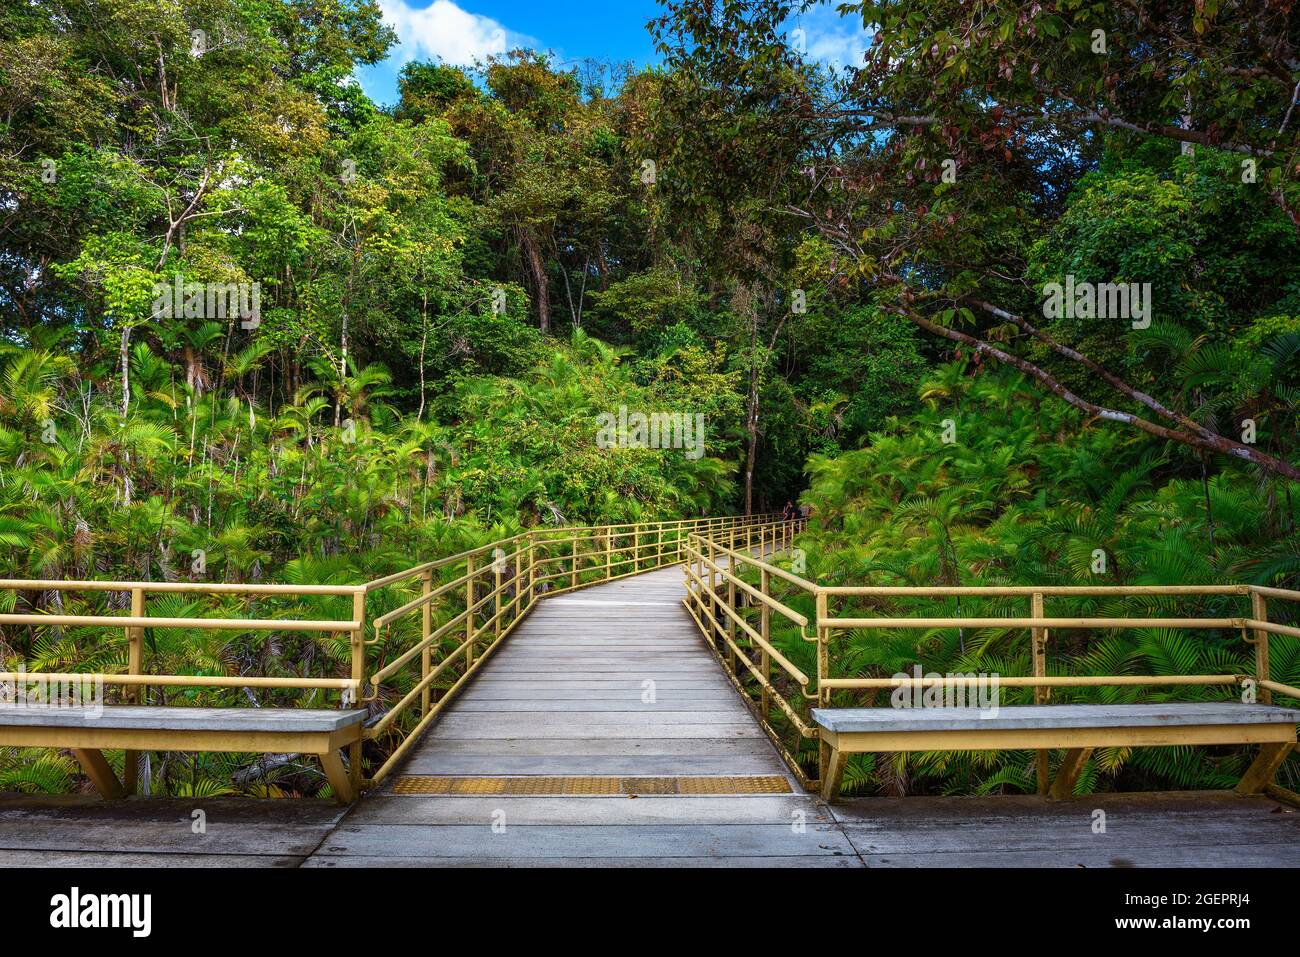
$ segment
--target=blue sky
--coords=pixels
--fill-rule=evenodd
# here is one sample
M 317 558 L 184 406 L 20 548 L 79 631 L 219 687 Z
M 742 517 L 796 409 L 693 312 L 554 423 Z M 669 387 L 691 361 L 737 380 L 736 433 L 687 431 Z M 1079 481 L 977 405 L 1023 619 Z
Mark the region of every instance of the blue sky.
M 615 63 L 631 61 L 640 66 L 657 60 L 645 23 L 662 12 L 655 0 L 400 0 L 379 0 L 386 21 L 397 31 L 400 41 L 384 63 L 358 70 L 357 77 L 368 94 L 378 102 L 387 104 L 396 101 L 398 72 L 410 60 L 438 60 L 460 66 L 520 46 L 552 51 L 561 64 L 591 59 Z M 842 65 L 860 58 L 864 34 L 839 18 L 831 6 L 823 6 L 789 24 L 791 29 L 803 29 L 808 52 L 813 57 Z

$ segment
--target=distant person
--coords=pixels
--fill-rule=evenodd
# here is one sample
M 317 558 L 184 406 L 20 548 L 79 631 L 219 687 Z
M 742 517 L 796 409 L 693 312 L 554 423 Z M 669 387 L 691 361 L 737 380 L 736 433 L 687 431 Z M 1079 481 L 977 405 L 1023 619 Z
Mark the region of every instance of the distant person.
M 789 522 L 793 520 L 795 512 L 794 503 L 789 499 L 783 509 L 783 521 Z

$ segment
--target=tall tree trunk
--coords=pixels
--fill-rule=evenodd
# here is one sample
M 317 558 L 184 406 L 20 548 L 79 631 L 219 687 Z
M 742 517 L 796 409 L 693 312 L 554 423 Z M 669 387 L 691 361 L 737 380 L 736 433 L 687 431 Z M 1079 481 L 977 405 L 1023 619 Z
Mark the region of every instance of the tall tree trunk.
M 544 334 L 549 333 L 550 319 L 550 311 L 548 279 L 539 244 L 531 229 L 525 226 L 519 226 L 517 233 L 527 269 L 532 279 L 539 320 L 540 331 Z
M 342 315 L 341 340 L 341 353 L 339 371 L 340 381 L 336 396 L 336 401 L 334 419 L 334 427 L 338 428 L 341 424 L 341 410 L 343 398 L 343 389 L 346 373 L 348 350 L 348 314 L 346 308 Z
M 739 303 L 749 316 L 751 327 L 750 383 L 746 403 L 746 428 L 748 443 L 746 458 L 744 493 L 744 514 L 752 515 L 753 503 L 753 483 L 758 439 L 760 382 L 759 327 L 758 301 L 755 289 L 747 288 Z
M 130 396 L 129 379 L 129 349 L 131 328 L 128 324 L 124 324 L 121 332 L 120 345 L 120 362 L 122 383 L 121 400 L 121 412 L 123 419 L 127 416 Z
M 748 441 L 745 476 L 744 503 L 744 515 L 752 514 L 753 494 L 753 483 L 758 435 L 759 409 L 759 380 L 757 358 L 751 363 L 751 376 L 750 387 L 747 403 L 747 420 L 746 425 Z
M 421 422 L 426 400 L 425 363 L 428 327 L 428 296 L 425 290 L 422 301 L 422 336 L 419 362 L 420 400 L 416 423 Z

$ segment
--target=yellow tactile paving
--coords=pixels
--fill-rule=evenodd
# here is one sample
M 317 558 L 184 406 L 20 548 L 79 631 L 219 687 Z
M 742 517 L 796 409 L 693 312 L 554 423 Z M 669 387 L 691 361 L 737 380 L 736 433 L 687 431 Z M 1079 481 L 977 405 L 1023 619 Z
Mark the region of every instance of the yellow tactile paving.
M 480 776 L 474 777 L 406 775 L 395 779 L 392 788 L 394 794 L 419 796 L 494 795 L 521 796 L 676 795 L 784 794 L 792 792 L 788 780 L 778 775 L 672 777 L 522 776 Z

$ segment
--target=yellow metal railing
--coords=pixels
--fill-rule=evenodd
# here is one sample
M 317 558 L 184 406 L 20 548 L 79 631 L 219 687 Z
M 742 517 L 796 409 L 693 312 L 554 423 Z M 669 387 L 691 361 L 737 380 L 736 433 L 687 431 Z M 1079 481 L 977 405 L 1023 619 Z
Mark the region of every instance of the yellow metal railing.
M 404 757 L 425 728 L 441 713 L 539 599 L 682 562 L 692 534 L 730 534 L 771 523 L 771 516 L 752 515 L 592 526 L 537 529 L 416 567 L 369 584 L 367 590 L 419 585 L 419 593 L 371 623 L 374 635 L 367 641 L 381 660 L 367 679 L 365 702 L 378 702 L 384 709 L 381 717 L 365 730 L 366 740 L 380 740 L 387 756 L 362 786 L 380 783 Z M 421 614 L 418 636 L 391 641 L 389 632 L 418 610 Z M 452 604 L 456 611 L 435 624 L 433 608 Z M 388 694 L 390 685 L 406 687 Z
M 0 672 L 0 681 L 47 683 L 91 679 L 122 688 L 126 702 L 140 702 L 149 687 L 227 687 L 339 691 L 341 705 L 366 704 L 374 715 L 364 733 L 378 766 L 370 776 L 364 775 L 362 743 L 351 747 L 352 780 L 363 787 L 384 780 L 432 720 L 443 710 L 539 599 L 672 564 L 684 566 L 685 604 L 714 653 L 800 781 L 810 789 L 818 786 L 799 754 L 801 743 L 816 739 L 810 708 L 831 703 L 833 694 L 875 694 L 887 688 L 960 684 L 968 678 L 931 676 L 914 678 L 834 674 L 832 647 L 838 637 L 854 629 L 992 628 L 1028 631 L 1033 675 L 998 678 L 1005 687 L 1033 687 L 1036 701 L 1047 702 L 1054 686 L 1250 686 L 1265 704 L 1277 697 L 1300 701 L 1300 689 L 1271 680 L 1268 636 L 1300 637 L 1300 627 L 1269 621 L 1268 601 L 1299 602 L 1300 591 L 1251 585 L 868 587 L 822 586 L 771 560 L 791 549 L 805 522 L 761 515 L 532 530 L 359 585 L 308 585 L 90 581 L 0 580 L 0 591 L 117 592 L 130 597 L 128 615 L 0 614 L 0 626 L 121 628 L 128 641 L 124 674 Z M 1047 649 L 1052 631 L 1149 627 L 1236 630 L 1254 650 L 1254 674 L 1069 676 L 1047 674 Z M 150 628 L 216 629 L 248 632 L 301 631 L 346 636 L 349 650 L 348 676 L 170 675 L 145 672 L 145 631 Z M 166 593 L 307 598 L 352 598 L 347 618 L 221 618 L 149 616 L 147 596 Z M 1248 598 L 1249 613 L 1240 617 L 1048 617 L 1047 600 L 1075 598 L 1186 599 L 1200 595 Z M 1028 600 L 1029 615 L 909 616 L 870 614 L 883 600 L 959 598 Z M 368 620 L 367 601 L 392 609 Z M 133 786 L 135 761 L 126 761 L 126 785 Z M 1039 758 L 1040 787 L 1046 771 L 1045 755 Z
M 717 534 L 761 523 L 771 516 L 733 516 L 588 527 L 535 529 L 359 585 L 313 585 L 0 579 L 0 592 L 114 592 L 129 596 L 129 615 L 0 614 L 0 626 L 122 628 L 128 642 L 125 673 L 0 671 L 0 682 L 40 686 L 89 681 L 123 688 L 126 703 L 141 703 L 149 688 L 225 687 L 339 691 L 341 707 L 363 704 L 380 711 L 365 730 L 364 739 L 392 747 L 370 778 L 363 773 L 363 742 L 349 748 L 350 776 L 361 787 L 381 781 L 409 749 L 416 737 L 475 673 L 484 660 L 540 598 L 682 561 L 689 533 Z M 146 673 L 145 630 L 157 628 L 262 632 L 312 632 L 348 636 L 348 676 L 175 675 Z M 349 618 L 237 618 L 149 616 L 146 599 L 157 594 L 352 598 Z M 418 637 L 396 652 L 392 646 L 403 642 L 402 625 L 417 611 L 420 618 Z M 402 603 L 367 622 L 367 603 L 378 597 Z M 128 751 L 123 782 L 129 792 L 134 789 L 136 762 Z M 418 667 L 418 676 L 392 693 L 389 687 Z
M 349 633 L 355 657 L 362 644 L 364 621 L 364 586 L 301 585 L 159 582 L 18 580 L 0 578 L 0 591 L 117 592 L 130 595 L 130 614 L 118 616 L 43 614 L 0 614 L 0 626 L 122 628 L 126 635 L 128 660 L 125 674 L 46 672 L 0 672 L 0 682 L 12 685 L 46 687 L 63 682 L 93 680 L 104 685 L 124 687 L 126 703 L 140 704 L 150 687 L 241 687 L 265 689 L 319 689 L 340 691 L 344 704 L 356 700 L 361 685 L 355 668 L 351 678 L 145 674 L 143 666 L 146 628 L 190 628 L 239 631 L 289 631 Z M 269 596 L 353 596 L 353 616 L 350 620 L 148 617 L 146 603 L 149 594 L 178 594 Z M 136 786 L 136 764 L 134 752 L 126 752 L 123 785 L 130 794 Z
M 818 788 L 827 755 L 818 748 L 818 779 L 811 776 L 799 754 L 800 743 L 818 738 L 809 713 L 811 707 L 831 705 L 834 693 L 864 693 L 874 698 L 881 690 L 905 687 L 968 686 L 984 678 L 964 676 L 835 676 L 833 646 L 839 636 L 856 629 L 1025 629 L 1031 638 L 1032 676 L 997 677 L 1000 687 L 1033 687 L 1037 704 L 1049 702 L 1052 687 L 1193 686 L 1242 686 L 1263 703 L 1273 703 L 1275 696 L 1300 701 L 1300 689 L 1272 680 L 1269 661 L 1269 635 L 1300 637 L 1300 627 L 1269 621 L 1268 600 L 1300 602 L 1300 591 L 1251 585 L 1107 586 L 822 586 L 760 557 L 771 542 L 754 542 L 752 529 L 692 534 L 686 550 L 686 606 L 796 776 L 809 789 Z M 1047 651 L 1052 631 L 1094 629 L 1168 628 L 1237 631 L 1254 650 L 1254 674 L 1048 676 Z M 1107 598 L 1184 599 L 1201 596 L 1238 597 L 1249 601 L 1249 614 L 1238 617 L 1135 617 L 1047 616 L 1045 603 L 1052 598 Z M 871 605 L 889 599 L 959 598 L 1029 600 L 1028 616 L 870 615 Z M 773 614 L 814 648 L 815 666 L 800 666 L 789 647 L 783 654 L 772 637 Z M 1040 792 L 1047 787 L 1047 755 L 1040 751 L 1036 770 Z M 862 606 L 852 615 L 840 606 L 855 604 Z M 782 547 L 792 544 L 788 535 L 777 540 Z
M 805 527 L 805 519 L 767 521 L 752 528 L 690 534 L 685 550 L 685 605 L 733 684 L 751 706 L 751 710 L 803 786 L 813 789 L 817 783 L 805 772 L 789 738 L 789 731 L 804 739 L 816 736 L 808 712 L 808 702 L 815 699 L 815 680 L 772 643 L 773 613 L 790 624 L 806 641 L 817 642 L 816 634 L 809 635 L 810 618 L 773 595 L 773 581 L 785 584 L 796 594 L 815 596 L 817 585 L 762 558 L 793 549 L 794 536 Z M 747 572 L 757 572 L 757 582 L 747 581 Z

